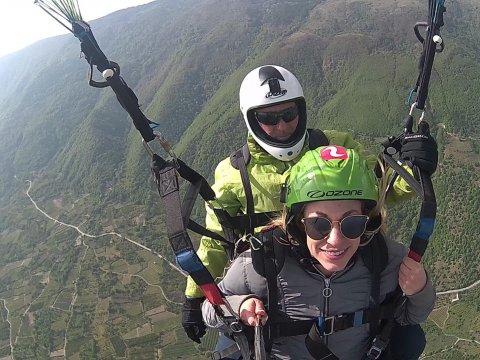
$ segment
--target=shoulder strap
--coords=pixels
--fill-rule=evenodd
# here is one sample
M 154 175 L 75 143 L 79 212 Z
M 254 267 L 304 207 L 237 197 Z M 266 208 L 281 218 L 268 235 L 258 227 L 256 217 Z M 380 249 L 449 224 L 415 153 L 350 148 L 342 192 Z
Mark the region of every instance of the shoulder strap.
M 381 272 L 385 269 L 388 264 L 388 250 L 385 239 L 380 233 L 377 233 L 369 243 L 369 244 L 360 248 L 360 254 L 363 261 L 371 273 L 377 272 Z
M 371 338 L 373 339 L 378 332 L 380 317 L 380 288 L 381 274 L 388 264 L 388 249 L 384 237 L 379 233 L 373 237 L 369 244 L 361 248 L 360 254 L 364 263 L 372 274 L 370 298 L 370 303 L 369 307 L 372 311 L 373 315 L 370 325 Z
M 324 146 L 329 145 L 329 140 L 325 134 L 324 132 L 319 129 L 307 129 L 309 145 L 309 150 L 313 150 L 321 146 Z
M 249 177 L 247 169 L 247 166 L 250 160 L 251 156 L 249 151 L 248 144 L 244 144 L 242 147 L 230 155 L 230 161 L 232 166 L 236 169 L 240 171 L 241 179 L 245 194 L 246 200 L 246 214 L 250 215 L 254 214 L 254 206 L 253 195 L 252 191 Z M 252 227 L 248 233 L 253 234 L 253 229 Z
M 255 207 L 253 195 L 247 167 L 251 159 L 251 155 L 247 144 L 244 144 L 241 148 L 237 150 L 230 155 L 230 162 L 233 168 L 239 170 L 245 195 L 246 207 L 246 215 L 252 218 L 255 214 Z M 324 132 L 318 129 L 307 129 L 309 145 L 309 149 L 313 150 L 321 146 L 328 145 L 329 141 Z M 251 219 L 251 225 L 247 226 L 240 230 L 245 230 L 245 234 L 253 234 L 255 228 L 254 224 L 259 223 L 262 225 L 264 220 L 264 216 L 258 219 Z
M 266 305 L 269 313 L 268 325 L 264 332 L 266 349 L 270 352 L 272 345 L 272 340 L 279 335 L 275 333 L 278 328 L 270 326 L 277 321 L 278 291 L 277 280 L 277 276 L 283 267 L 285 259 L 285 253 L 287 249 L 286 242 L 286 235 L 280 227 L 270 227 L 251 237 L 251 249 L 252 263 L 255 270 L 258 274 L 266 279 L 268 296 Z
M 239 170 L 238 160 L 242 160 L 246 166 L 250 162 L 251 156 L 248 146 L 248 144 L 244 144 L 243 146 L 232 153 L 230 155 L 230 160 L 231 164 L 235 169 Z

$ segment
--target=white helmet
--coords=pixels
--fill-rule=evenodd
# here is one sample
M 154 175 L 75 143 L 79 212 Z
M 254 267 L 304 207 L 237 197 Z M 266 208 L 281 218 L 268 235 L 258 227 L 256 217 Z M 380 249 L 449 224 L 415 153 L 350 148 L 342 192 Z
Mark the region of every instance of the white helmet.
M 300 153 L 305 142 L 306 134 L 306 106 L 302 88 L 296 77 L 289 71 L 279 66 L 271 65 L 266 65 L 255 69 L 246 75 L 241 85 L 239 94 L 240 100 L 240 108 L 249 131 L 257 143 L 267 152 L 276 158 L 283 161 L 289 161 L 296 158 Z M 297 128 L 290 138 L 285 141 L 276 140 L 269 136 L 262 130 L 254 116 L 253 111 L 259 108 L 275 105 L 291 101 L 295 101 L 298 107 L 299 119 Z

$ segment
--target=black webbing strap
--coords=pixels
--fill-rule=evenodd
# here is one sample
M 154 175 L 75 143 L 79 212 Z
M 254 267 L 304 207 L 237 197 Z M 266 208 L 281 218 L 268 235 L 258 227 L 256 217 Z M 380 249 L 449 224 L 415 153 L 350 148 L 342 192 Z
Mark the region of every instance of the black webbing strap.
M 235 343 L 222 350 L 216 350 L 212 352 L 211 359 L 214 360 L 220 360 L 228 358 L 232 358 L 230 357 L 240 351 L 239 346 Z
M 421 209 L 420 210 L 420 215 L 416 230 L 413 236 L 410 244 L 410 248 L 408 256 L 419 262 L 424 254 L 428 245 L 428 241 L 430 236 L 433 232 L 436 215 L 437 206 L 436 205 L 436 198 L 431 178 L 431 177 L 415 168 L 413 169 L 417 174 L 421 188 L 423 189 Z
M 247 143 L 241 149 L 242 158 L 238 158 L 237 165 L 239 169 L 241 177 L 243 187 L 245 195 L 246 207 L 246 215 L 251 216 L 255 213 L 255 207 L 252 189 L 247 168 L 248 163 L 250 155 Z M 250 224 L 244 229 L 246 230 L 245 234 L 254 234 L 254 227 Z
M 267 304 L 267 309 L 269 316 L 267 325 L 265 333 L 266 338 L 265 345 L 267 351 L 270 352 L 273 344 L 273 338 L 271 331 L 270 323 L 275 323 L 278 317 L 277 315 L 278 307 L 278 292 L 277 277 L 278 271 L 276 265 L 274 246 L 274 238 L 270 244 L 265 244 L 264 249 L 264 257 L 265 255 L 264 266 L 265 276 L 267 283 L 267 289 L 268 297 Z
M 224 304 L 223 296 L 215 283 L 213 278 L 201 261 L 195 251 L 184 222 L 184 215 L 190 215 L 182 213 L 182 207 L 180 201 L 179 188 L 176 165 L 168 162 L 162 161 L 164 168 L 160 169 L 153 169 L 159 193 L 165 207 L 165 219 L 168 238 L 175 255 L 178 265 L 191 276 L 194 281 L 201 289 L 207 299 L 214 305 Z
M 425 252 L 428 245 L 429 238 L 433 232 L 434 228 L 437 207 L 435 194 L 430 175 L 421 171 L 414 165 L 413 170 L 414 176 L 408 173 L 391 155 L 384 152 L 382 156 L 385 162 L 407 182 L 412 189 L 421 197 L 422 201 L 417 227 L 412 239 L 408 256 L 419 263 Z
M 177 164 L 176 168 L 179 175 L 190 183 L 194 184 L 198 183 L 199 189 L 199 193 L 204 200 L 208 202 L 209 201 L 213 201 L 216 197 L 215 193 L 204 177 L 194 170 L 180 159 L 176 159 L 176 164 Z
M 321 146 L 325 146 L 329 145 L 329 140 L 325 134 L 324 132 L 319 129 L 307 129 L 308 139 L 309 148 L 310 150 L 314 150 L 319 147 Z
M 265 351 L 270 352 L 273 339 L 278 336 L 272 332 L 278 329 L 269 325 L 276 323 L 279 319 L 278 312 L 278 291 L 277 276 L 283 267 L 285 255 L 287 249 L 286 242 L 286 236 L 282 229 L 278 227 L 265 228 L 260 232 L 249 238 L 253 268 L 256 272 L 265 279 L 267 288 L 267 300 L 266 307 L 269 315 L 267 323 L 264 330 Z
M 159 173 L 166 167 L 171 166 L 175 168 L 179 175 L 189 182 L 189 185 L 181 205 L 177 203 L 175 206 L 179 206 L 181 209 L 181 217 L 185 227 L 201 235 L 210 237 L 226 244 L 230 244 L 227 240 L 218 234 L 205 228 L 190 218 L 191 212 L 199 193 L 205 201 L 210 201 L 215 198 L 215 194 L 206 180 L 198 173 L 187 165 L 182 161 L 178 159 L 174 162 L 167 162 L 157 154 L 153 154 L 152 159 L 152 171 L 158 185 Z M 218 216 L 227 216 L 223 210 L 218 210 Z
M 220 224 L 227 227 L 231 227 L 236 230 L 240 233 L 247 233 L 246 230 L 251 227 L 254 228 L 267 225 L 279 212 L 267 212 L 263 213 L 256 213 L 252 215 L 242 214 L 237 215 L 226 219 L 219 219 Z
M 416 24 L 414 28 L 415 34 L 419 40 L 423 45 L 422 55 L 419 63 L 419 74 L 416 84 L 409 97 L 409 102 L 411 106 L 410 112 L 406 119 L 404 127 L 404 134 L 397 137 L 389 137 L 384 143 L 385 151 L 384 149 L 383 158 L 387 164 L 395 170 L 414 190 L 422 199 L 422 205 L 416 231 L 412 239 L 408 256 L 418 262 L 420 262 L 428 244 L 429 239 L 433 232 L 436 215 L 436 199 L 432 183 L 429 175 L 414 166 L 413 168 L 414 178 L 409 174 L 397 162 L 392 156 L 400 152 L 403 138 L 405 134 L 411 133 L 413 122 L 413 118 L 412 113 L 415 107 L 423 111 L 422 115 L 419 120 L 419 128 L 423 121 L 423 117 L 425 110 L 425 104 L 428 93 L 428 89 L 435 53 L 443 51 L 444 47 L 443 39 L 440 36 L 440 28 L 444 25 L 443 16 L 445 11 L 444 0 L 429 0 L 429 13 L 428 22 L 421 22 Z M 419 27 L 425 27 L 427 31 L 427 35 L 424 39 L 419 31 Z M 417 95 L 415 99 L 411 99 L 415 93 Z
M 416 105 L 417 109 L 424 110 L 428 92 L 429 83 L 435 55 L 435 53 L 443 51 L 444 47 L 443 41 L 439 44 L 441 48 L 437 49 L 437 44 L 433 37 L 440 34 L 440 27 L 444 26 L 443 14 L 446 10 L 443 4 L 445 0 L 429 0 L 429 14 L 427 23 L 420 22 L 415 25 L 415 33 L 417 37 L 423 45 L 422 55 L 421 55 L 418 66 L 419 72 L 415 88 L 415 92 L 417 92 Z M 425 39 L 421 36 L 418 30 L 418 27 L 426 27 L 427 33 Z
M 239 170 L 245 195 L 246 207 L 246 213 L 243 215 L 241 214 L 237 216 L 231 217 L 231 226 L 242 234 L 253 234 L 256 227 L 265 226 L 270 222 L 271 216 L 275 214 L 275 212 L 265 213 L 255 213 L 255 204 L 248 171 L 247 167 L 251 159 L 251 155 L 247 144 L 244 144 L 241 148 L 234 152 L 230 156 L 230 163 L 235 169 Z M 329 145 L 329 141 L 326 135 L 320 129 L 307 129 L 307 137 L 309 149 L 313 150 L 321 146 Z M 224 223 L 223 226 L 229 226 L 229 223 Z
M 138 102 L 138 99 L 133 91 L 128 86 L 121 76 L 116 73 L 111 77 L 107 78 L 107 82 L 115 93 L 118 100 L 121 105 L 128 113 L 132 119 L 135 127 L 140 133 L 143 139 L 148 142 L 156 138 L 150 125 L 150 122 L 140 109 Z
M 363 360 L 375 360 L 379 359 L 389 344 L 392 330 L 396 323 L 394 317 L 395 313 L 395 309 L 399 306 L 399 302 L 406 299 L 403 295 L 403 293 L 399 287 L 390 296 L 390 303 L 392 304 L 392 308 L 387 315 L 386 319 L 381 319 L 380 329 L 374 338 L 369 349 L 362 359 Z
M 367 249 L 361 249 L 364 251 L 369 251 L 370 253 L 371 263 L 366 265 L 371 269 L 372 276 L 371 281 L 370 297 L 369 300 L 372 317 L 370 327 L 370 332 L 372 335 L 371 340 L 377 332 L 380 319 L 380 291 L 381 273 L 383 269 L 379 259 L 380 259 L 385 252 L 383 248 L 382 250 L 378 245 L 377 239 L 372 239 L 372 241 L 367 245 Z M 363 256 L 364 261 L 369 256 Z
M 358 327 L 369 323 L 371 328 L 374 321 L 386 320 L 389 319 L 394 312 L 396 307 L 396 301 L 392 300 L 388 300 L 380 305 L 377 310 L 369 308 L 364 310 L 360 310 L 355 312 L 326 317 L 323 321 L 322 329 L 318 332 L 319 336 L 327 336 L 340 331 L 348 329 L 352 327 Z M 280 322 L 270 325 L 271 333 L 276 337 L 287 337 L 308 334 L 312 327 L 319 320 L 313 319 L 307 320 L 300 320 Z
M 225 245 L 230 247 L 231 243 L 223 237 L 217 233 L 214 232 L 207 229 L 203 226 L 191 219 L 189 219 L 187 226 L 188 229 L 200 235 L 208 237 L 221 242 Z
M 137 97 L 133 91 L 126 83 L 120 75 L 120 68 L 118 64 L 109 61 L 98 45 L 94 37 L 90 27 L 85 21 L 74 21 L 72 24 L 72 32 L 81 41 L 81 49 L 90 65 L 96 65 L 97 69 L 102 73 L 107 70 L 112 70 L 112 75 L 106 77 L 106 81 L 115 93 L 118 101 L 131 117 L 136 128 L 140 133 L 143 139 L 148 142 L 156 138 L 150 125 L 151 121 L 144 115 L 139 106 Z M 90 85 L 97 87 L 104 87 L 104 83 L 99 83 L 90 81 Z

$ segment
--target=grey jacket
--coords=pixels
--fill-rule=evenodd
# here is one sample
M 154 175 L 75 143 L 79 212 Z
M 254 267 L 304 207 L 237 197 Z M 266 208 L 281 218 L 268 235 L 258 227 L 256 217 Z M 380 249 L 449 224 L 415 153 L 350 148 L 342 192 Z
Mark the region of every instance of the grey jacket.
M 330 278 L 326 278 L 319 272 L 308 271 L 287 251 L 284 265 L 277 277 L 279 306 L 280 311 L 288 318 L 295 320 L 313 319 L 322 315 L 329 316 L 355 312 L 369 307 L 371 273 L 358 255 L 354 258 L 344 270 L 333 274 Z M 267 298 L 266 280 L 256 273 L 252 264 L 251 254 L 248 250 L 234 261 L 219 286 L 234 310 L 238 312 L 239 306 L 247 296 L 256 295 L 266 302 Z M 342 360 L 359 360 L 369 348 L 369 324 L 358 326 L 330 334 L 326 339 L 329 349 Z M 424 289 L 412 296 L 408 296 L 405 302 L 396 309 L 395 318 L 401 324 L 417 324 L 425 320 L 433 309 L 436 294 L 429 278 Z M 391 240 L 387 240 L 389 256 L 388 264 L 381 275 L 380 302 L 397 287 L 399 267 L 407 251 L 404 246 Z M 305 346 L 305 334 L 275 339 L 272 350 L 272 357 L 278 359 L 312 359 Z M 207 326 L 228 332 L 224 322 L 215 312 L 211 304 L 205 300 L 202 310 L 204 320 Z M 332 295 L 325 298 L 322 291 L 329 286 Z

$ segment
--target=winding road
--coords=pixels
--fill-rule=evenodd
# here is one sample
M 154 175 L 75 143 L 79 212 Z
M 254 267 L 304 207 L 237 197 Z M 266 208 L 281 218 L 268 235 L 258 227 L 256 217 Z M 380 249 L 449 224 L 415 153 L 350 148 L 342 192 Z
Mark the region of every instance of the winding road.
M 32 187 L 33 183 L 31 180 L 26 180 L 29 184 L 26 194 L 37 210 L 45 216 L 56 223 L 60 224 L 64 226 L 69 227 L 74 229 L 83 236 L 90 238 L 99 238 L 105 236 L 111 235 L 119 237 L 124 239 L 137 246 L 154 254 L 158 257 L 164 261 L 172 268 L 180 273 L 187 278 L 187 275 L 184 271 L 164 257 L 164 256 L 157 252 L 133 240 L 118 233 L 114 232 L 103 233 L 98 235 L 94 235 L 83 232 L 79 227 L 69 224 L 63 222 L 59 220 L 54 218 L 41 209 L 33 199 L 29 193 Z

